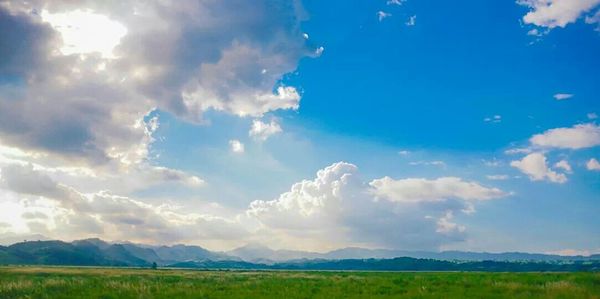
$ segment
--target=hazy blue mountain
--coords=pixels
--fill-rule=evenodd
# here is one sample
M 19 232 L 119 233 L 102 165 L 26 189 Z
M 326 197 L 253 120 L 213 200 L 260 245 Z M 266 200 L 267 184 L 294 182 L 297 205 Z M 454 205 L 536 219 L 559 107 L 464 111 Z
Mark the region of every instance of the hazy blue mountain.
M 127 250 L 129 253 L 138 258 L 151 263 L 153 262 L 160 263 L 164 263 L 163 261 L 156 253 L 153 249 L 137 246 L 133 244 L 121 244 L 125 250 Z
M 189 246 L 179 244 L 181 245 L 167 246 L 163 246 L 151 247 L 157 255 L 162 261 L 169 261 L 173 262 L 182 261 L 191 261 L 212 260 L 235 259 L 235 257 L 228 256 L 224 254 L 210 251 L 199 246 Z
M 502 253 L 484 253 L 453 251 L 435 252 L 353 248 L 345 248 L 324 253 L 283 250 L 273 250 L 265 246 L 252 244 L 235 249 L 225 253 L 210 251 L 199 246 L 176 245 L 172 246 L 155 246 L 127 243 L 111 243 L 98 239 L 87 239 L 70 242 L 54 241 L 31 241 L 16 243 L 9 246 L 0 246 L 0 264 L 92 265 L 107 266 L 148 266 L 155 262 L 161 266 L 171 265 L 176 267 L 256 269 L 262 268 L 277 269 L 365 269 L 377 270 L 394 269 L 419 269 L 425 265 L 431 270 L 441 267 L 446 270 L 474 270 L 479 266 L 483 270 L 507 268 L 506 262 L 519 269 L 560 269 L 546 264 L 558 265 L 567 271 L 592 267 L 600 262 L 600 254 L 589 257 L 575 256 L 563 256 L 514 252 Z M 545 264 L 537 268 L 534 263 Z M 454 264 L 467 264 L 461 268 Z M 521 264 L 530 266 L 516 266 Z
M 343 248 L 324 253 L 284 250 L 273 250 L 267 247 L 255 244 L 251 244 L 226 252 L 232 256 L 236 256 L 245 261 L 268 263 L 293 260 L 308 259 L 325 259 L 330 260 L 353 259 L 367 259 L 371 258 L 382 259 L 389 259 L 399 257 L 407 257 L 424 259 L 474 261 L 492 260 L 493 261 L 526 261 L 524 260 L 539 261 L 570 260 L 582 260 L 599 259 L 600 254 L 588 257 L 580 256 L 564 256 L 544 254 L 514 252 L 498 253 L 451 251 L 436 252 L 418 251 L 389 250 L 385 249 L 369 249 L 354 247 Z
M 330 259 L 351 259 L 382 258 L 408 257 L 426 259 L 449 260 L 476 261 L 490 260 L 497 261 L 519 261 L 526 260 L 539 261 L 562 260 L 581 260 L 598 259 L 598 255 L 589 257 L 579 256 L 564 256 L 545 254 L 515 252 L 497 253 L 475 252 L 453 251 L 432 252 L 422 251 L 407 251 L 397 250 L 375 249 L 353 248 L 344 248 L 323 254 L 321 258 Z
M 301 259 L 308 259 L 323 258 L 321 253 L 287 250 L 273 250 L 265 246 L 258 244 L 249 244 L 227 252 L 228 255 L 237 257 L 245 261 L 270 263 L 273 262 Z

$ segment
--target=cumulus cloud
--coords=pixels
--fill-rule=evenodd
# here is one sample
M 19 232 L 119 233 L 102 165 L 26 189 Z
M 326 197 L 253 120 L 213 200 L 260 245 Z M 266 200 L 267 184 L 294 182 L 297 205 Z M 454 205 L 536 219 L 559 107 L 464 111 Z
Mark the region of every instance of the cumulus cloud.
M 454 222 L 454 214 L 472 211 L 473 200 L 481 200 L 501 197 L 507 194 L 498 189 L 484 187 L 474 182 L 468 182 L 458 178 L 442 178 L 434 180 L 418 179 L 406 179 L 396 180 L 386 177 L 367 183 L 361 180 L 356 166 L 348 163 L 338 162 L 317 172 L 316 179 L 302 181 L 293 185 L 289 191 L 270 201 L 253 201 L 247 212 L 248 216 L 255 218 L 273 235 L 305 246 L 313 243 L 334 245 L 366 245 L 380 247 L 416 249 L 432 249 L 448 243 L 464 240 L 466 232 L 465 227 Z
M 593 158 L 589 160 L 588 160 L 586 164 L 586 168 L 589 170 L 596 171 L 600 171 L 600 163 L 597 159 Z
M 593 120 L 598 118 L 598 115 L 595 113 L 589 113 L 586 115 L 588 119 Z
M 203 122 L 202 115 L 207 110 L 218 110 L 241 116 L 258 116 L 277 109 L 297 109 L 301 95 L 294 87 L 281 85 L 280 80 L 283 75 L 294 70 L 300 58 L 315 55 L 318 50 L 307 45 L 299 26 L 303 13 L 299 2 L 269 1 L 224 3 L 212 1 L 197 1 L 193 3 L 174 1 L 151 2 L 125 1 L 106 3 L 105 2 L 41 1 L 3 2 L 0 6 L 0 26 L 3 49 L 0 75 L 14 78 L 11 92 L 0 92 L 0 139 L 3 143 L 92 164 L 104 163 L 111 159 L 126 159 L 136 162 L 146 158 L 144 148 L 148 145 L 146 130 L 140 123 L 150 111 L 156 108 L 192 122 Z M 94 41 L 100 38 L 114 40 L 105 48 L 98 48 Z M 230 9 L 232 3 L 237 9 Z
M 410 16 L 406 22 L 405 25 L 410 27 L 411 26 L 415 26 L 416 24 L 416 20 L 417 16 L 415 15 L 411 16 Z
M 11 208 L 26 229 L 25 233 L 42 233 L 52 238 L 69 239 L 96 236 L 111 240 L 129 240 L 137 242 L 158 243 L 188 242 L 206 244 L 214 241 L 220 249 L 228 242 L 235 244 L 257 241 L 273 246 L 302 249 L 323 250 L 346 246 L 364 246 L 415 249 L 437 249 L 443 245 L 464 240 L 468 230 L 455 219 L 459 214 L 472 213 L 477 201 L 502 197 L 508 195 L 499 189 L 487 187 L 458 178 L 420 179 L 393 179 L 386 177 L 368 182 L 361 180 L 357 167 L 352 164 L 340 162 L 318 171 L 315 179 L 298 182 L 274 200 L 252 202 L 247 209 L 227 216 L 195 212 L 172 204 L 149 204 L 130 196 L 121 196 L 108 191 L 86 193 L 54 180 L 43 171 L 30 165 L 15 165 L 3 167 L 0 176 L 1 189 L 18 198 Z
M 81 205 L 103 200 L 121 202 L 114 194 L 127 198 L 136 192 L 167 184 L 196 188 L 204 184 L 203 179 L 191 173 L 155 164 L 153 147 L 160 124 L 158 116 L 168 112 L 181 120 L 206 125 L 205 112 L 215 110 L 241 117 L 261 117 L 264 113 L 281 109 L 298 109 L 301 94 L 295 87 L 284 85 L 281 80 L 284 75 L 295 70 L 301 57 L 319 57 L 324 48 L 311 46 L 300 29 L 304 14 L 300 1 L 263 0 L 250 2 L 241 0 L 227 1 L 200 0 L 189 3 L 178 1 L 56 1 L 34 0 L 30 1 L 0 1 L 0 76 L 3 80 L 0 89 L 0 164 L 2 179 L 0 191 L 26 198 L 52 198 L 64 203 L 63 210 L 76 209 L 66 203 Z M 100 215 L 89 210 L 77 219 L 64 218 L 69 227 L 88 226 L 91 232 L 106 231 Z M 32 223 L 31 228 L 42 229 L 40 225 Z M 51 230 L 55 224 L 43 225 Z
M 576 125 L 570 128 L 557 128 L 548 130 L 541 134 L 537 134 L 531 137 L 530 140 L 531 144 L 537 146 L 553 148 L 579 149 L 592 147 L 600 145 L 600 127 L 592 123 L 582 124 Z
M 253 120 L 251 128 L 249 132 L 249 136 L 255 139 L 255 140 L 264 141 L 268 139 L 271 136 L 282 132 L 282 129 L 278 122 L 274 120 L 272 120 L 268 123 L 263 122 L 259 120 Z
M 564 183 L 567 181 L 567 177 L 563 173 L 558 173 L 549 168 L 548 165 L 547 160 L 544 154 L 537 152 L 536 153 L 532 153 L 526 156 L 521 160 L 512 161 L 510 165 L 518 169 L 523 173 L 529 176 L 530 180 L 535 181 L 547 180 L 551 182 L 558 183 Z
M 530 10 L 523 18 L 524 23 L 548 28 L 563 27 L 576 21 L 579 17 L 588 12 L 600 4 L 600 0 L 518 0 L 517 3 L 530 8 Z
M 568 173 L 572 173 L 572 168 L 570 164 L 566 160 L 562 160 L 554 164 L 554 168 L 562 169 L 566 172 Z

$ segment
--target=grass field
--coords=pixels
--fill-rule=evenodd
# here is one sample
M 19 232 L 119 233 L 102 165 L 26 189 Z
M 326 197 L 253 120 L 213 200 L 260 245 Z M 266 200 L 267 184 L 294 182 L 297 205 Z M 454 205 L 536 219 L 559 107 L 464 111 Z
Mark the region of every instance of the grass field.
M 455 273 L 441 272 L 437 273 L 393 272 L 307 272 L 215 271 L 127 269 L 106 268 L 30 267 L 0 267 L 0 298 L 396 298 L 400 297 L 413 298 L 600 298 L 600 273 Z

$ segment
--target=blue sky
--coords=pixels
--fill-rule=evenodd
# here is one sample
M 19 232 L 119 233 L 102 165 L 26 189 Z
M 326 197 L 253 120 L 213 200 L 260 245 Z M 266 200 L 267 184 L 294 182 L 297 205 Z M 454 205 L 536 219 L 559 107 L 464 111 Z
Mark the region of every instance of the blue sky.
M 64 3 L 2 4 L 2 33 L 17 27 L 26 42 L 19 44 L 13 35 L 2 36 L 2 50 L 10 58 L 0 65 L 0 132 L 0 189 L 7 221 L 0 220 L 0 233 L 6 236 L 38 234 L 61 239 L 93 237 L 151 243 L 193 243 L 213 249 L 226 249 L 256 241 L 272 247 L 322 251 L 346 246 L 430 250 L 519 251 L 592 254 L 600 251 L 600 223 L 598 219 L 600 194 L 600 75 L 599 0 L 468 1 L 460 4 L 428 1 L 262 1 L 250 7 L 242 1 L 151 4 L 130 3 L 101 5 Z M 85 38 L 91 32 L 99 38 L 93 42 Z

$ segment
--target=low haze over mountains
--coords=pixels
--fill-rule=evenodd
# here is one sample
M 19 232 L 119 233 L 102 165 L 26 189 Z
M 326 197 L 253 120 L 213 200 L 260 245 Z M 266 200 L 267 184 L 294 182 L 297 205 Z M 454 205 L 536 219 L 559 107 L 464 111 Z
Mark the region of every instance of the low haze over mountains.
M 198 246 L 177 245 L 171 246 L 157 246 L 127 243 L 111 243 L 98 239 L 87 239 L 70 242 L 54 241 L 28 241 L 0 247 L 0 264 L 30 264 L 104 266 L 131 266 L 146 267 L 155 262 L 161 266 L 197 268 L 231 268 L 254 269 L 268 268 L 283 269 L 365 269 L 410 270 L 437 270 L 484 270 L 490 267 L 505 267 L 519 265 L 530 271 L 530 266 L 543 268 L 532 270 L 578 270 L 580 266 L 599 268 L 600 255 L 585 256 L 566 256 L 512 252 L 513 253 L 484 253 L 453 251 L 435 252 L 353 248 L 345 248 L 323 253 L 283 250 L 275 250 L 256 244 L 252 244 L 225 252 L 213 252 Z M 575 267 L 574 269 L 563 267 Z

